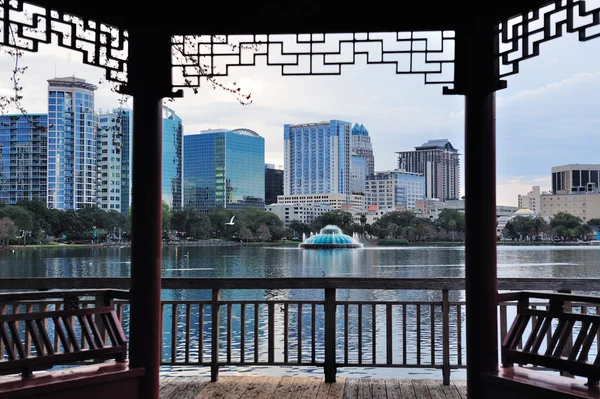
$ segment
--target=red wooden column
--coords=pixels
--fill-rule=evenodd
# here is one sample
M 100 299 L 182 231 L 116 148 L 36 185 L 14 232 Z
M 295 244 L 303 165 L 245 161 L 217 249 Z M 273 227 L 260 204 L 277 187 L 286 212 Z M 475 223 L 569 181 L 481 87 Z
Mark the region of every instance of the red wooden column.
M 131 276 L 130 351 L 130 367 L 143 367 L 145 371 L 140 398 L 151 399 L 159 399 L 159 382 L 161 322 L 160 318 L 162 243 L 162 189 L 161 185 L 162 163 L 162 98 L 171 92 L 171 37 L 159 30 L 158 25 L 146 21 L 147 27 L 139 27 L 129 30 L 128 86 L 123 90 L 133 96 L 132 210 Z
M 465 187 L 466 279 L 467 389 L 468 398 L 484 398 L 484 387 L 479 376 L 484 372 L 496 372 L 498 365 L 497 323 L 496 193 L 495 102 L 495 91 L 499 88 L 496 51 L 497 41 L 493 21 L 484 17 L 479 17 L 456 38 L 461 40 L 461 50 L 456 54 L 463 57 L 463 80 L 465 99 Z

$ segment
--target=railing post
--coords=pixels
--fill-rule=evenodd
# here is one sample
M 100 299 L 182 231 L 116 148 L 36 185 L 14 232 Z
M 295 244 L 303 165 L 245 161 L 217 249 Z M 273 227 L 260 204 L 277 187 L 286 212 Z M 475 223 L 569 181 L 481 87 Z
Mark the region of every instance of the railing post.
M 336 382 L 336 307 L 337 309 L 336 300 L 336 290 L 333 288 L 325 288 L 325 295 L 324 309 L 325 319 L 325 362 L 324 366 L 325 382 L 330 383 Z
M 211 382 L 216 382 L 218 379 L 218 375 L 219 367 L 218 363 L 219 359 L 219 349 L 220 317 L 219 305 L 220 295 L 220 289 L 212 289 L 212 295 L 211 314 L 212 318 L 211 322 L 212 326 L 211 337 L 212 341 L 211 352 Z
M 98 292 L 95 296 L 95 302 L 94 306 L 97 308 L 102 307 L 108 307 L 113 309 L 114 305 L 113 297 L 108 296 L 106 292 Z M 100 315 L 95 315 L 94 317 L 96 325 L 101 336 L 104 343 L 108 339 L 107 332 Z
M 274 363 L 274 356 L 275 348 L 274 350 L 275 336 L 275 332 L 274 319 L 275 321 L 274 312 L 274 303 L 271 302 L 267 304 L 268 314 L 268 363 Z
M 573 347 L 573 337 L 572 333 L 571 333 L 563 351 L 563 355 L 568 357 Z M 563 312 L 572 312 L 572 301 L 565 301 L 563 304 Z M 567 377 L 574 378 L 574 375 L 566 371 L 560 371 L 560 375 Z M 570 294 L 572 293 L 571 290 L 558 290 L 559 293 Z
M 443 363 L 442 367 L 443 379 L 443 385 L 450 385 L 450 338 L 449 315 L 449 293 L 447 289 L 443 289 L 442 292 L 442 311 L 443 345 Z M 462 339 L 459 336 L 458 339 Z

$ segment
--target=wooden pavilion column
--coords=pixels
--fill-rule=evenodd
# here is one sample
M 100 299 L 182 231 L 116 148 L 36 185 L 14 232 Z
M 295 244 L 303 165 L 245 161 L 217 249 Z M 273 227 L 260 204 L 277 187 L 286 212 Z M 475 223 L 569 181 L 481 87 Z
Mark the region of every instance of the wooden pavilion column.
M 497 308 L 496 204 L 495 91 L 500 88 L 498 77 L 498 63 L 496 54 L 497 36 L 494 32 L 494 21 L 481 16 L 457 36 L 457 57 L 462 57 L 459 63 L 463 69 L 462 81 L 465 98 L 465 215 L 466 250 L 465 252 L 466 302 L 467 370 L 467 394 L 469 398 L 484 398 L 484 386 L 479 375 L 486 372 L 496 372 L 498 367 Z
M 161 32 L 158 23 L 154 24 L 146 19 L 144 27 L 138 27 L 129 30 L 128 84 L 123 91 L 133 96 L 132 202 L 131 209 L 132 236 L 131 245 L 131 302 L 130 325 L 130 367 L 146 369 L 139 398 L 150 399 L 159 399 L 159 371 L 161 355 L 161 308 L 162 216 L 162 98 L 171 94 L 171 37 Z

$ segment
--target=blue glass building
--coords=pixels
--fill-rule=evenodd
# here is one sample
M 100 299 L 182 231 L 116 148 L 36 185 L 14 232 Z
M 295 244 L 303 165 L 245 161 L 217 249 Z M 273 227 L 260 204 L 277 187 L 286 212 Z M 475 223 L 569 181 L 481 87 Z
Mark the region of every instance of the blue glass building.
M 292 125 L 288 124 L 284 125 L 284 195 L 307 194 L 351 194 L 351 123 L 337 120 L 326 122 Z
M 351 193 L 365 193 L 366 187 L 366 178 L 368 174 L 367 164 L 367 160 L 362 156 L 352 155 L 351 162 L 351 171 L 352 175 L 351 186 Z
M 30 114 L 26 115 L 6 115 L 0 116 L 0 202 L 7 204 L 14 204 L 20 200 L 30 200 L 36 197 L 46 202 L 47 188 L 47 114 Z
M 176 115 L 173 110 L 165 106 L 163 106 L 162 174 L 162 198 L 172 209 L 176 210 L 181 208 L 183 203 L 183 129 L 182 119 Z
M 254 131 L 248 129 L 222 130 L 203 130 L 200 134 L 184 135 L 184 197 L 185 205 L 195 207 L 203 211 L 208 211 L 218 208 L 237 210 L 242 209 L 247 206 L 264 209 L 265 180 L 264 161 L 264 139 Z
M 48 140 L 47 203 L 49 208 L 66 209 L 74 209 L 96 205 L 97 181 L 97 122 L 94 110 L 94 93 L 96 86 L 76 77 L 48 79 Z

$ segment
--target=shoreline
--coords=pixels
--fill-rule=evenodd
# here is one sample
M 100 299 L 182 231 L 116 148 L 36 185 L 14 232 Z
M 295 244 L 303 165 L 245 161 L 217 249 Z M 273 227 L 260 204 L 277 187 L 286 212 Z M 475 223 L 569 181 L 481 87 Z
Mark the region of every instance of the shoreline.
M 248 247 L 258 247 L 287 246 L 294 247 L 300 245 L 301 241 L 269 242 L 262 242 L 242 243 L 230 241 L 183 241 L 175 242 L 163 243 L 162 247 L 219 247 L 223 246 Z M 28 245 L 24 246 L 20 245 L 11 246 L 0 248 L 0 252 L 9 251 L 40 249 L 57 249 L 98 248 L 121 248 L 130 247 L 130 242 L 117 244 L 113 243 L 107 244 L 103 243 L 97 244 L 54 244 L 50 245 L 38 244 Z M 600 247 L 600 241 L 578 242 L 552 242 L 546 241 L 538 242 L 520 242 L 498 241 L 496 246 L 513 246 L 517 247 L 532 246 L 563 246 L 567 247 L 580 246 L 596 246 Z M 410 245 L 393 246 L 379 245 L 376 243 L 365 242 L 365 247 L 399 248 L 420 247 L 465 247 L 465 242 L 411 242 Z

